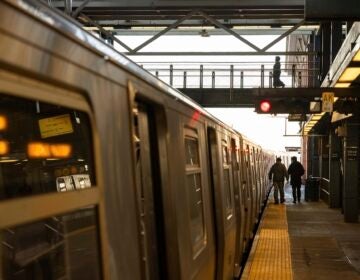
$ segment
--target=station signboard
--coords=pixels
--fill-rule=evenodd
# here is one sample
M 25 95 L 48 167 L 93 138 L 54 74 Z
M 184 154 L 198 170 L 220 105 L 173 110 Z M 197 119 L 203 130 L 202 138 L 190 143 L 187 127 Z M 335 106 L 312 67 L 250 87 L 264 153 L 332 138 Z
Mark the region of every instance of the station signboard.
M 301 150 L 301 148 L 299 147 L 285 147 L 286 152 L 300 152 Z
M 289 122 L 297 122 L 306 121 L 307 119 L 306 120 L 306 115 L 304 114 L 289 114 L 288 119 Z
M 325 112 L 332 112 L 333 110 L 334 97 L 334 93 L 332 92 L 323 92 L 322 95 L 322 111 Z

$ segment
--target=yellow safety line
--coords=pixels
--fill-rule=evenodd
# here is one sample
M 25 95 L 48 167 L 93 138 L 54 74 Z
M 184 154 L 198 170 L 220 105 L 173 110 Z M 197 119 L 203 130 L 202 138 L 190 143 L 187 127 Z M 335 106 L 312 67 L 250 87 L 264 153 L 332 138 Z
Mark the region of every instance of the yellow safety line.
M 260 280 L 264 279 L 269 280 L 293 280 L 292 270 L 290 244 L 287 221 L 286 210 L 286 205 L 279 205 L 269 204 L 266 209 L 253 245 L 247 265 L 241 278 L 243 280 Z

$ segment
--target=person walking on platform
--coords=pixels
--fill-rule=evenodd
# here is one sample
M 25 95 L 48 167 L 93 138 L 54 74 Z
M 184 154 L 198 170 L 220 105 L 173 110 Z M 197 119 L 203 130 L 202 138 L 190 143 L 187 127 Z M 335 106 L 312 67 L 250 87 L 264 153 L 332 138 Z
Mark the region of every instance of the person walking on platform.
M 288 174 L 285 165 L 281 163 L 281 158 L 277 158 L 275 163 L 271 168 L 269 172 L 269 179 L 273 181 L 274 191 L 274 198 L 275 204 L 279 204 L 278 193 L 280 190 L 280 202 L 283 203 L 285 202 L 284 193 L 284 179 L 286 178 L 287 182 L 288 180 Z
M 275 63 L 273 67 L 273 84 L 274 88 L 280 87 L 284 88 L 285 84 L 280 80 L 281 70 L 280 57 L 278 56 L 276 56 L 275 61 Z
M 297 161 L 297 157 L 293 156 L 291 159 L 291 163 L 288 169 L 288 173 L 291 177 L 290 184 L 292 185 L 293 199 L 293 203 L 296 203 L 296 201 L 300 202 L 301 196 L 301 177 L 305 172 L 303 167 L 301 163 Z

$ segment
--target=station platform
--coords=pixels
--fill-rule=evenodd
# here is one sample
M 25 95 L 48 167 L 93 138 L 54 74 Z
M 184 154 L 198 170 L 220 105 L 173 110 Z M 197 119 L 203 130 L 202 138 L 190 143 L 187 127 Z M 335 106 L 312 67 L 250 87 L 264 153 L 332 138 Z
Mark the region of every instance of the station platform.
M 265 210 L 260 224 L 246 265 L 240 279 L 245 280 L 255 279 L 260 280 L 264 279 L 291 280 L 316 280 L 355 280 L 360 279 L 360 223 L 345 223 L 339 209 L 330 209 L 324 202 L 309 202 L 293 203 L 291 185 L 285 185 L 285 196 L 286 202 L 275 206 L 272 193 L 270 194 L 268 204 Z

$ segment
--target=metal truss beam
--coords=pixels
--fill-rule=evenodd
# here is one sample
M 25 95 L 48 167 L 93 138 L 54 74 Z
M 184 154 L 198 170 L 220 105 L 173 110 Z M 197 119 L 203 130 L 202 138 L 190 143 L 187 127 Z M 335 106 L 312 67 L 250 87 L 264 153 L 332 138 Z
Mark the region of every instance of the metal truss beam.
M 84 0 L 82 4 L 76 8 L 76 10 L 71 14 L 73 18 L 76 18 L 79 14 L 88 4 L 91 0 Z
M 297 56 L 315 55 L 319 54 L 316 52 L 285 52 L 287 51 L 279 52 L 261 52 L 263 51 L 258 52 L 252 51 L 254 52 L 144 52 L 130 53 L 132 52 L 123 53 L 129 56 L 140 56 L 138 55 L 145 56 L 255 56 L 269 55 L 272 56 L 280 55 Z
M 80 16 L 84 19 L 89 22 L 93 25 L 97 27 L 100 31 L 110 37 L 116 42 L 123 47 L 129 52 L 132 52 L 133 50 L 120 40 L 114 36 L 110 32 L 106 30 L 101 26 L 97 23 L 95 22 L 85 15 L 81 13 Z
M 262 49 L 260 50 L 264 52 L 273 46 L 281 40 L 286 37 L 294 31 L 298 29 L 298 28 L 304 24 L 305 20 L 303 20 L 285 32 L 280 36 L 266 46 Z
M 109 26 L 117 28 L 144 27 L 166 27 L 170 25 L 175 21 L 185 16 L 187 13 L 184 14 L 178 17 L 171 18 L 151 19 L 142 17 L 134 18 L 130 18 L 113 19 L 109 18 L 105 19 L 102 19 L 91 13 L 84 11 L 87 15 L 97 22 L 103 26 Z M 273 26 L 277 27 L 282 26 L 291 26 L 296 25 L 299 21 L 303 19 L 301 16 L 296 18 L 269 18 L 265 19 L 257 18 L 232 18 L 228 20 L 223 18 L 215 18 L 221 23 L 229 28 L 231 28 L 235 26 L 239 26 L 243 27 L 248 26 L 266 26 L 268 27 Z M 192 18 L 187 20 L 182 26 L 196 26 L 200 27 L 204 26 L 204 21 L 202 17 L 198 16 L 193 16 Z
M 157 9 L 167 8 L 165 9 L 173 8 L 190 7 L 195 6 L 203 8 L 205 7 L 220 8 L 231 8 L 235 7 L 238 9 L 244 9 L 248 8 L 257 9 L 304 9 L 304 0 L 272 0 L 270 3 L 269 0 L 222 0 L 224 1 L 211 0 L 201 1 L 197 0 L 193 1 L 185 0 L 181 1 L 151 0 L 121 1 L 117 0 L 94 0 L 91 7 L 96 8 L 106 8 L 110 9 L 119 8 L 144 8 L 151 8 L 156 5 Z M 57 7 L 63 7 L 63 1 L 59 0 L 52 0 Z M 81 0 L 74 0 L 74 7 L 81 5 Z
M 277 35 L 279 36 L 283 34 L 285 30 L 281 28 L 252 28 L 248 29 L 232 29 L 240 35 Z M 155 29 L 114 29 L 111 31 L 117 34 L 115 35 L 124 36 L 154 36 L 160 31 Z M 174 29 L 167 32 L 166 36 L 183 36 L 181 35 L 190 36 L 198 36 L 203 28 L 200 27 L 195 29 Z M 219 36 L 230 35 L 224 31 L 220 29 L 206 29 L 207 33 L 211 36 Z M 296 30 L 291 34 L 302 35 L 311 35 L 315 28 L 311 29 L 300 29 Z
M 195 13 L 196 12 L 192 11 L 184 17 L 178 20 L 171 25 L 166 28 L 155 35 L 148 40 L 143 43 L 134 49 L 133 50 L 132 52 L 137 52 L 141 49 L 148 45 L 152 42 L 166 33 L 172 29 L 176 28 L 178 26 L 183 22 L 193 16 Z
M 247 45 L 253 49 L 257 51 L 260 51 L 260 48 L 259 48 L 247 40 L 237 33 L 227 27 L 221 23 L 217 20 L 209 16 L 205 13 L 200 11 L 199 14 L 201 15 L 210 22 L 216 26 L 224 30 Z

